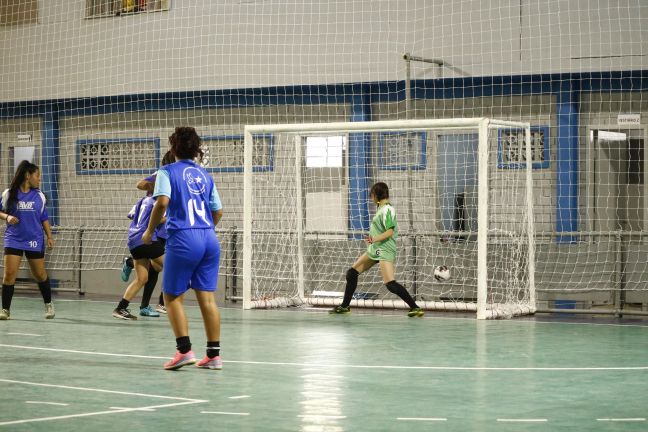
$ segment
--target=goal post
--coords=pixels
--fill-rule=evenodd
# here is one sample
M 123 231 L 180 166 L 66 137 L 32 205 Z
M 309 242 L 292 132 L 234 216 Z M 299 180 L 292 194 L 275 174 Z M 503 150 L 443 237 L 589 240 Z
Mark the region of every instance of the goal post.
M 478 319 L 503 318 L 535 312 L 533 188 L 532 170 L 531 137 L 529 123 L 485 118 L 464 118 L 354 122 L 249 125 L 244 128 L 243 237 L 243 309 L 305 305 L 339 305 L 345 284 L 344 273 L 365 249 L 362 236 L 368 232 L 368 223 L 376 208 L 355 198 L 359 190 L 379 181 L 387 182 L 397 215 L 399 240 L 396 276 L 414 296 L 421 307 L 432 310 L 475 311 Z M 374 270 L 363 274 L 351 305 L 355 307 L 404 308 L 405 304 L 387 291 Z M 452 273 L 450 279 L 438 281 L 434 278 L 434 267 L 447 265 Z M 503 131 L 520 138 L 503 147 L 501 140 Z M 257 144 L 257 136 L 271 137 L 272 146 Z M 272 160 L 271 167 L 261 167 L 254 163 L 260 160 Z M 409 217 L 404 210 L 408 205 L 416 210 Z M 359 177 L 358 172 L 369 173 Z

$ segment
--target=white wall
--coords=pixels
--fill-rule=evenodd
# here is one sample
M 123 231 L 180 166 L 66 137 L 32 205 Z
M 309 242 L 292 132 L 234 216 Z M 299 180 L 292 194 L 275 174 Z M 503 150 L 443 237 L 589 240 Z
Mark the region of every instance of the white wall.
M 39 0 L 39 23 L 0 28 L 0 100 L 5 101 L 126 94 L 195 89 L 216 89 L 404 79 L 403 53 L 408 51 L 420 56 L 442 58 L 459 69 L 443 71 L 445 77 L 463 73 L 471 76 L 573 71 L 637 69 L 648 67 L 648 57 L 643 56 L 648 36 L 648 2 L 641 0 L 621 0 L 613 2 L 593 2 L 589 0 L 540 2 L 532 0 L 518 0 L 352 0 L 343 1 L 229 0 L 172 0 L 171 11 L 91 20 L 83 19 L 85 0 Z M 415 64 L 413 78 L 435 77 L 435 69 Z M 577 59 L 613 55 L 623 57 Z

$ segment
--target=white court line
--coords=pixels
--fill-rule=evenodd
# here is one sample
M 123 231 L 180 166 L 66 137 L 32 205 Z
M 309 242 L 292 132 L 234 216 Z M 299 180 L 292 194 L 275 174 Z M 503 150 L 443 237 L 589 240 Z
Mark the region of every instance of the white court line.
M 132 396 L 148 397 L 152 398 L 187 401 L 189 403 L 202 403 L 209 402 L 206 400 L 201 400 L 178 397 L 166 396 L 141 393 L 128 392 L 109 390 L 94 388 L 77 387 L 61 385 L 40 383 L 5 379 L 0 378 L 0 382 L 35 386 L 53 388 L 59 388 L 73 390 L 96 392 L 101 393 L 116 394 Z
M 209 411 L 201 411 L 201 414 L 207 414 L 226 415 L 244 416 L 248 416 L 249 414 L 250 413 L 234 412 L 227 412 Z
M 520 422 L 524 423 L 541 422 L 547 422 L 548 420 L 543 418 L 527 419 L 499 419 L 498 417 L 497 422 Z
M 224 363 L 256 365 L 279 366 L 302 367 L 342 368 L 359 369 L 415 370 L 463 371 L 502 371 L 506 372 L 515 371 L 549 371 L 553 372 L 562 371 L 574 372 L 575 371 L 639 371 L 648 370 L 648 366 L 629 366 L 607 367 L 470 367 L 448 366 L 415 366 L 381 365 L 319 364 L 313 363 L 313 364 L 289 362 L 270 362 L 256 361 L 226 360 Z M 149 359 L 168 359 L 169 357 L 126 354 L 61 349 L 4 344 L 0 344 L 0 347 L 19 349 L 36 350 L 55 352 L 92 355 Z
M 118 407 L 109 407 L 109 409 L 123 411 L 123 410 L 138 411 L 154 412 L 157 410 L 152 408 L 146 407 L 138 408 Z
M 160 408 L 164 408 L 205 402 L 207 401 L 192 401 L 190 402 L 182 402 L 160 405 L 135 408 L 127 408 L 114 410 L 93 412 L 58 416 L 27 419 L 3 422 L 0 422 L 0 426 L 29 423 L 49 421 L 73 418 L 85 417 L 110 414 L 138 411 L 154 410 Z
M 30 404 L 43 404 L 47 405 L 64 406 L 69 406 L 69 404 L 67 403 L 46 402 L 44 402 L 46 401 L 25 401 L 25 403 Z
M 0 426 L 48 421 L 73 418 L 93 416 L 128 412 L 139 411 L 148 411 L 160 408 L 165 408 L 192 404 L 205 403 L 209 401 L 178 397 L 119 391 L 91 388 L 77 387 L 61 385 L 29 382 L 5 379 L 0 378 L 0 382 L 19 384 L 42 387 L 55 388 L 103 393 L 147 397 L 161 399 L 179 400 L 179 402 L 167 404 L 133 408 L 126 408 L 112 409 L 108 411 L 101 411 L 50 417 L 37 418 L 0 422 Z
M 598 418 L 597 421 L 602 422 L 641 422 L 646 421 L 646 418 Z
M 346 419 L 346 416 L 338 415 L 339 416 L 333 415 L 297 415 L 298 418 L 313 419 Z
M 403 417 L 398 417 L 397 420 L 402 421 L 447 421 L 447 418 L 421 418 Z
M 249 398 L 252 396 L 246 395 L 241 395 L 239 396 L 230 396 L 229 399 L 240 399 Z
M 39 334 L 23 333 L 9 332 L 11 333 L 5 333 L 8 335 L 28 336 L 41 337 L 43 336 Z

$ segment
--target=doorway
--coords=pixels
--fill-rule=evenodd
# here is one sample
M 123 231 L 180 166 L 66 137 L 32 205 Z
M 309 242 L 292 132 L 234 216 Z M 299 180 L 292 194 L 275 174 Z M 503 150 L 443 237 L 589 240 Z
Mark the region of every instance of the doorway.
M 592 183 L 593 191 L 592 195 L 593 201 L 592 229 L 596 231 L 643 231 L 646 227 L 647 213 L 645 208 L 648 201 L 646 197 L 646 177 L 648 173 L 646 167 L 646 128 L 635 129 L 608 127 L 590 128 L 588 136 L 593 158 Z

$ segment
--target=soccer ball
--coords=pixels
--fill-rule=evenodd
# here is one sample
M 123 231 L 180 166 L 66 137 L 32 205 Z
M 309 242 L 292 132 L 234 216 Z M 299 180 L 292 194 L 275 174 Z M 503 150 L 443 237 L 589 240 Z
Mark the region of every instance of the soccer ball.
M 443 265 L 439 266 L 437 266 L 434 270 L 434 278 L 440 282 L 449 280 L 451 275 L 450 270 L 447 266 Z

